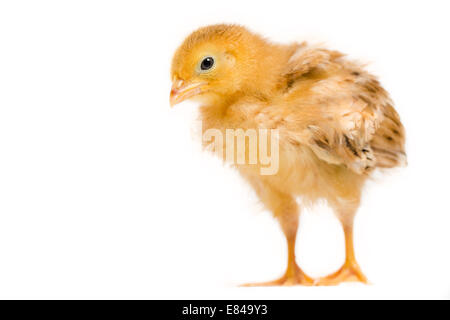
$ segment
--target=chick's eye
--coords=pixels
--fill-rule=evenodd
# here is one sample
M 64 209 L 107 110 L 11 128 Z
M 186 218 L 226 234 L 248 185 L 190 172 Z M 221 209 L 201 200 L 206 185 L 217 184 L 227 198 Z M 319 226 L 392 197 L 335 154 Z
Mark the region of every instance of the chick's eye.
M 203 71 L 211 69 L 214 64 L 214 59 L 211 57 L 206 57 L 206 58 L 202 60 L 200 67 Z

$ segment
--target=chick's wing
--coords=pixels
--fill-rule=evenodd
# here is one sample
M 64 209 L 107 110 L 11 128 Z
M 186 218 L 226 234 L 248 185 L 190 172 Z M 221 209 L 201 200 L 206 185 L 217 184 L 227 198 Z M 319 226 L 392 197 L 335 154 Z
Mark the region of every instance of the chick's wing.
M 299 49 L 295 52 L 290 60 L 285 75 L 287 79 L 287 88 L 283 95 L 285 102 L 289 106 L 282 129 L 289 139 L 310 147 L 319 158 L 333 164 L 343 164 L 359 174 L 371 171 L 377 164 L 377 156 L 372 147 L 371 142 L 377 135 L 377 131 L 384 122 L 386 112 L 393 110 L 391 100 L 376 78 L 365 72 L 356 64 L 341 59 L 342 55 L 337 52 L 320 49 L 313 49 L 300 45 Z M 389 137 L 395 143 L 395 137 Z

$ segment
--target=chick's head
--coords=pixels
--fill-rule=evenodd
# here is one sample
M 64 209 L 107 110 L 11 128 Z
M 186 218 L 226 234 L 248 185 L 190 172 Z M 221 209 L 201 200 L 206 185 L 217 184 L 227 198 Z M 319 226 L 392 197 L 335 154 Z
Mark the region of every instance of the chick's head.
M 233 25 L 215 25 L 199 29 L 188 36 L 175 53 L 172 63 L 171 76 L 173 82 L 170 97 L 170 101 L 172 106 L 188 99 L 194 99 L 206 103 L 213 103 L 231 98 L 240 92 L 251 90 L 258 75 L 258 52 L 264 45 L 264 40 L 248 31 L 244 27 Z

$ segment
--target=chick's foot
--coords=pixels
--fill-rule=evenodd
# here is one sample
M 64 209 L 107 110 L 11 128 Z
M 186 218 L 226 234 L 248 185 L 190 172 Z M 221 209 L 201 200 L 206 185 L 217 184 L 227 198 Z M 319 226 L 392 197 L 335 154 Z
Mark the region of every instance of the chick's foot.
M 296 266 L 290 270 L 288 269 L 286 273 L 280 278 L 276 280 L 267 282 L 257 283 L 252 283 L 241 285 L 243 287 L 247 287 L 280 286 L 292 286 L 299 285 L 310 286 L 314 285 L 314 280 L 308 276 L 297 266 Z
M 315 286 L 332 286 L 337 285 L 344 282 L 360 282 L 365 284 L 369 284 L 369 283 L 366 277 L 362 272 L 359 266 L 356 262 L 346 262 L 338 271 L 332 274 L 322 278 L 317 279 L 314 283 Z

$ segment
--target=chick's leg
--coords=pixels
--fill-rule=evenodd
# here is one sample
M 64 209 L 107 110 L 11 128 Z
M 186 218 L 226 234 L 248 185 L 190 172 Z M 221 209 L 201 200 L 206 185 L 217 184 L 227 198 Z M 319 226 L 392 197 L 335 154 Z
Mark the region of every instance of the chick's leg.
M 315 285 L 322 285 L 326 286 L 337 285 L 343 282 L 361 282 L 367 284 L 368 282 L 367 278 L 362 272 L 356 260 L 354 252 L 353 239 L 353 222 L 349 224 L 343 224 L 344 233 L 345 237 L 345 242 L 346 254 L 345 261 L 343 265 L 339 270 L 332 274 L 328 276 L 318 279 L 315 283 Z
M 305 274 L 297 264 L 296 261 L 295 248 L 297 231 L 298 227 L 298 215 L 294 216 L 295 222 L 292 221 L 292 219 L 288 219 L 282 218 L 280 222 L 287 241 L 288 255 L 287 268 L 285 274 L 279 279 L 274 282 L 278 281 L 280 285 L 313 285 L 313 280 Z M 282 226 L 285 222 L 288 226 Z
M 262 199 L 274 213 L 280 224 L 282 230 L 286 238 L 288 255 L 287 268 L 283 276 L 276 280 L 267 282 L 243 285 L 246 286 L 282 286 L 305 285 L 313 285 L 314 281 L 304 273 L 296 263 L 295 249 L 296 239 L 299 221 L 299 217 L 297 204 L 293 198 L 289 196 L 277 193 L 276 191 L 272 190 L 269 199 L 262 197 Z

